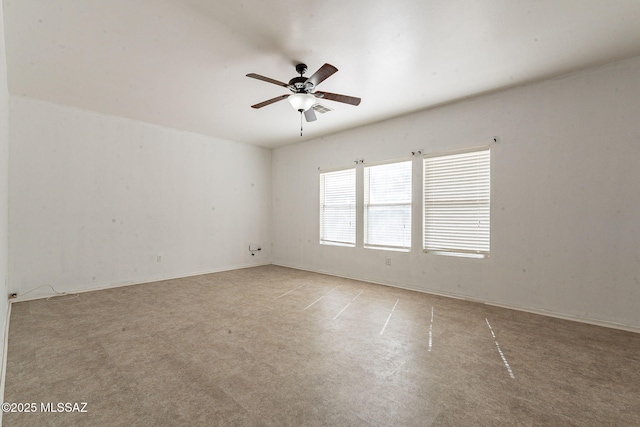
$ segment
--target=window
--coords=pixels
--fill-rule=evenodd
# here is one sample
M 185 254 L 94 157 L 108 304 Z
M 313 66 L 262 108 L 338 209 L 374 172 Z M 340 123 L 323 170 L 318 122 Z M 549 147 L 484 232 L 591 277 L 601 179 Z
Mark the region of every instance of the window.
M 488 147 L 467 152 L 424 158 L 424 233 L 423 248 L 426 252 L 483 258 L 489 256 L 490 244 L 490 152 Z
M 344 170 L 320 173 L 320 244 L 355 246 L 356 232 L 356 179 L 355 168 Z
M 412 164 L 411 160 L 368 167 L 364 167 L 364 247 L 369 248 L 376 248 L 402 250 L 411 250 L 411 184 Z

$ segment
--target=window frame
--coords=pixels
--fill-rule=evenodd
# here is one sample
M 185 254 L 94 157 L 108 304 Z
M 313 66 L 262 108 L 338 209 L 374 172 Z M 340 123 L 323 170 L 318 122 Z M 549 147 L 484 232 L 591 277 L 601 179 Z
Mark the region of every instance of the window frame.
M 363 248 L 368 249 L 387 250 L 403 252 L 410 252 L 412 248 L 413 220 L 413 159 L 395 159 L 389 161 L 367 164 L 363 165 L 363 202 L 362 206 L 363 224 Z M 390 244 L 368 243 L 369 230 L 369 207 L 382 207 L 385 206 L 407 206 L 409 215 L 408 226 L 408 245 L 399 246 Z M 409 187 L 408 202 L 403 202 L 371 203 L 370 198 L 371 190 L 370 169 L 399 163 L 405 163 L 409 165 L 408 177 Z
M 462 150 L 458 150 L 444 153 L 431 153 L 423 156 L 422 225 L 422 249 L 424 253 L 442 255 L 473 258 L 489 258 L 491 251 L 491 146 L 481 146 Z M 455 196 L 463 195 L 463 191 L 456 193 L 453 198 L 439 200 L 441 212 L 437 215 L 441 217 L 452 215 L 454 211 L 464 209 L 464 213 L 456 215 L 453 219 L 448 219 L 448 224 L 442 223 L 438 226 L 441 230 L 435 230 L 429 223 L 439 222 L 434 215 L 429 216 L 429 211 L 433 212 L 436 198 L 433 198 L 428 207 L 427 198 L 427 193 L 434 184 L 428 181 L 433 181 L 433 173 L 427 171 L 427 164 L 430 159 L 443 159 L 467 155 L 472 155 L 477 153 L 482 157 L 477 161 L 480 168 L 476 174 L 476 180 L 469 179 L 466 186 L 475 185 L 476 201 L 472 199 L 465 199 L 455 200 Z M 479 225 L 478 230 L 474 231 L 469 224 L 472 220 L 467 218 L 473 218 L 474 212 Z M 438 245 L 434 243 L 434 233 L 438 242 L 449 241 L 449 245 Z M 447 235 L 446 228 L 450 228 L 454 231 Z M 457 184 L 449 185 L 449 191 Z M 454 169 L 443 172 L 456 172 Z M 465 186 L 458 182 L 459 187 Z M 440 186 L 441 194 L 444 188 Z M 468 195 L 473 191 L 468 190 Z M 459 176 L 465 172 L 459 172 Z
M 346 167 L 344 168 L 325 170 L 319 170 L 318 182 L 319 182 L 319 235 L 319 243 L 322 245 L 352 247 L 356 247 L 357 225 L 357 172 L 355 167 Z M 351 240 L 328 239 L 325 227 L 326 221 L 326 190 L 326 176 L 332 174 L 336 174 L 341 172 L 351 172 L 353 176 L 352 179 L 352 203 L 342 204 L 329 204 L 329 206 L 340 207 L 345 207 L 349 210 L 350 224 Z

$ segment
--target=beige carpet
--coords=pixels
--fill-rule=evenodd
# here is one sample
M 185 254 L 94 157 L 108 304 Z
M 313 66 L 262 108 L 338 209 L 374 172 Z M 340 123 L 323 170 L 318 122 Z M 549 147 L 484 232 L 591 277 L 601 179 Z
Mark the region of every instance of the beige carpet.
M 267 266 L 80 294 L 79 298 L 29 301 L 13 304 L 9 338 L 5 402 L 36 404 L 36 413 L 4 413 L 4 425 L 179 426 L 215 425 L 332 426 L 511 426 L 531 425 L 568 426 L 640 425 L 640 335 L 355 281 L 274 266 Z M 85 412 L 41 412 L 63 403 L 85 403 Z

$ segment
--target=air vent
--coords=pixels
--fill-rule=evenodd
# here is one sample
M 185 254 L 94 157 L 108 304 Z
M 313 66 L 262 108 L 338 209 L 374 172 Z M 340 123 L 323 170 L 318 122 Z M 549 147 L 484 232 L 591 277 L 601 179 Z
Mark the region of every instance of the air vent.
M 323 114 L 328 112 L 333 111 L 333 110 L 320 104 L 315 104 L 314 106 L 313 104 L 313 109 L 317 112 Z

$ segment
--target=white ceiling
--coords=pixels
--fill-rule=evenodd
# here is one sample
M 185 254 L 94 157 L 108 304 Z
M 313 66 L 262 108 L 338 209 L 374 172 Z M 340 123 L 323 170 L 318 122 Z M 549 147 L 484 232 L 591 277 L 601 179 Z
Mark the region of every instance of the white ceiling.
M 9 87 L 11 93 L 265 147 L 275 147 L 313 138 L 463 98 L 640 54 L 640 0 L 324 0 L 320 1 L 262 0 L 3 0 Z M 286 82 L 297 75 L 293 64 L 306 62 L 309 76 L 326 61 L 341 70 L 321 84 L 318 89 L 363 98 L 359 107 L 322 100 L 322 104 L 334 110 L 305 125 L 304 138 L 299 135 L 300 116 L 285 100 L 255 111 L 250 105 L 290 92 L 285 88 L 245 77 L 246 73 L 255 73 Z

